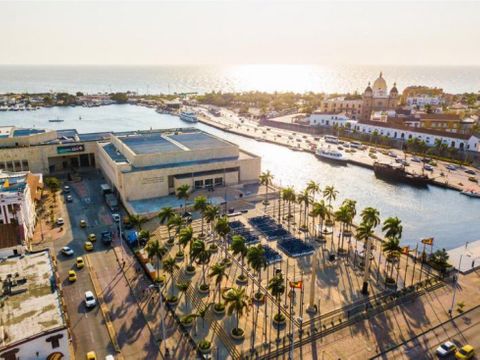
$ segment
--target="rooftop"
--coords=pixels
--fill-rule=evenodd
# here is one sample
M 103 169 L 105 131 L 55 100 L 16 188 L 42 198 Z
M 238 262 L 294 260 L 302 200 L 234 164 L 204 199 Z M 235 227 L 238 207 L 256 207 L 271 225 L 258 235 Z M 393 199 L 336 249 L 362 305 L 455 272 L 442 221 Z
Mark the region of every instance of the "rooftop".
M 3 299 L 3 306 L 0 315 L 0 331 L 3 335 L 0 339 L 0 349 L 27 338 L 38 335 L 56 328 L 65 327 L 65 321 L 60 303 L 59 294 L 56 289 L 53 266 L 48 250 L 37 253 L 10 258 L 0 263 L 0 275 L 2 288 L 5 295 L 5 290 L 9 289 L 8 294 Z
M 12 137 L 21 137 L 33 135 L 43 133 L 45 133 L 45 130 L 41 129 L 30 128 L 27 128 L 23 129 L 17 129 L 13 130 L 12 135 Z

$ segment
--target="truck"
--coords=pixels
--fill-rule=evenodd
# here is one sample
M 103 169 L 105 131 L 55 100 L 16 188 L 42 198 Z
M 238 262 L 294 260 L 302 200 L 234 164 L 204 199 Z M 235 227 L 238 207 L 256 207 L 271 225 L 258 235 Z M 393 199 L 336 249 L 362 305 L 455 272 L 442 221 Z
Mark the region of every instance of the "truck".
M 108 193 L 104 195 L 107 205 L 110 209 L 112 211 L 117 211 L 118 209 L 118 201 L 116 197 L 113 193 Z

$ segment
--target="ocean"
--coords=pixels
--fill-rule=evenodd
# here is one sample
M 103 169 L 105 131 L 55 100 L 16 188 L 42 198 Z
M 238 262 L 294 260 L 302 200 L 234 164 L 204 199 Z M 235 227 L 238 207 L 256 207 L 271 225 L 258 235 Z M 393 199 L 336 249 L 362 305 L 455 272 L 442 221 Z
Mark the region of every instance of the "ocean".
M 175 93 L 220 91 L 227 92 L 236 91 L 323 92 L 330 93 L 363 92 L 369 81 L 374 82 L 381 70 L 390 88 L 395 81 L 400 91 L 411 85 L 423 85 L 440 88 L 449 93 L 480 92 L 480 66 L 459 67 L 455 66 L 334 66 L 312 65 L 262 65 L 208 66 L 203 66 L 0 66 L 0 93 L 17 92 L 31 92 L 63 91 L 72 93 L 78 91 L 89 93 L 127 91 L 134 91 L 141 94 Z

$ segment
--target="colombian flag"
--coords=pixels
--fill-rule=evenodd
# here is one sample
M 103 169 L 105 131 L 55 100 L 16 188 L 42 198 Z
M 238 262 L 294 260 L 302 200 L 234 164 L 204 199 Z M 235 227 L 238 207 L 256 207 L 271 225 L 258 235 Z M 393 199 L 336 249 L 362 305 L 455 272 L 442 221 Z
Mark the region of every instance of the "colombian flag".
M 403 247 L 401 251 L 403 253 L 401 254 L 405 254 L 408 255 L 410 251 L 410 250 L 409 246 L 404 246 L 406 247 Z
M 303 287 L 303 281 L 291 281 L 289 282 L 290 288 L 295 288 L 302 289 Z
M 422 244 L 429 245 L 431 245 L 429 246 L 433 245 L 433 237 L 431 238 L 425 238 L 421 240 Z

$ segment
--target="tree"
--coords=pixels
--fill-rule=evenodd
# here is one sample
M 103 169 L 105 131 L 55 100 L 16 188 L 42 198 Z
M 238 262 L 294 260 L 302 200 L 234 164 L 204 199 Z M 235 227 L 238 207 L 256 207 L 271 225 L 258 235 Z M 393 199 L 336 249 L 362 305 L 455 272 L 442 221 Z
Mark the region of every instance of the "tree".
M 148 220 L 148 219 L 139 215 L 135 214 L 130 214 L 132 215 L 128 215 L 128 217 L 130 224 L 132 224 L 133 228 L 134 226 L 139 233 L 142 229 L 143 224 L 147 222 Z
M 280 322 L 280 320 L 285 318 L 281 312 L 281 297 L 285 292 L 286 288 L 284 279 L 282 274 L 279 273 L 273 277 L 268 283 L 267 288 L 276 299 L 278 308 L 277 313 L 274 318 L 275 319 Z M 280 326 L 277 326 L 277 340 L 279 339 L 280 333 Z
M 335 219 L 341 223 L 341 237 L 339 238 L 338 249 L 339 252 L 344 251 L 343 245 L 344 243 L 344 234 L 347 224 L 349 220 L 349 211 L 347 207 L 342 205 L 334 214 Z
M 224 278 L 228 278 L 228 276 L 226 273 L 226 266 L 219 263 L 217 263 L 210 267 L 210 271 L 208 275 L 209 278 L 215 278 L 215 283 L 217 286 L 218 290 L 218 303 L 215 305 L 218 309 L 222 307 L 221 300 L 221 284 Z
M 167 259 L 163 260 L 162 264 L 163 266 L 163 270 L 169 274 L 170 276 L 170 280 L 172 280 L 172 284 L 173 284 L 173 275 L 178 268 L 179 270 L 179 266 L 176 263 L 175 259 L 168 257 Z M 171 284 L 171 290 L 173 287 Z
M 216 220 L 219 216 L 220 212 L 220 208 L 216 205 L 207 205 L 206 210 L 205 208 L 204 216 L 207 223 L 208 224 L 210 225 L 210 230 L 212 230 L 212 224 L 214 224 Z
M 191 242 L 193 238 L 193 230 L 192 226 L 189 225 L 189 226 L 182 228 L 179 233 L 179 239 L 178 243 L 179 247 L 179 253 L 177 254 L 183 253 L 180 248 L 180 245 L 184 250 L 187 245 L 191 244 Z M 190 260 L 190 266 L 191 264 L 191 258 Z
M 45 184 L 55 196 L 55 193 L 59 191 L 61 184 L 59 179 L 55 177 L 47 177 L 45 180 Z
M 446 270 L 451 266 L 449 263 L 449 255 L 445 248 L 441 248 L 443 249 L 436 250 L 432 255 L 430 260 L 434 267 L 438 269 L 442 274 L 445 274 Z
M 115 102 L 119 104 L 123 104 L 127 102 L 128 100 L 128 95 L 125 93 L 118 93 L 111 94 L 110 98 L 115 101 Z
M 369 239 L 373 234 L 372 223 L 362 222 L 357 229 L 356 235 L 357 239 L 364 242 L 366 246 L 365 259 L 364 257 L 365 265 L 364 275 L 363 279 L 362 294 L 367 295 L 368 293 L 368 286 L 369 278 L 370 264 L 371 246 Z
M 179 234 L 181 230 L 186 224 L 185 219 L 181 216 L 178 214 L 176 214 L 168 221 L 167 226 L 170 230 L 172 229 L 176 230 L 175 231 L 173 238 L 173 239 Z
M 265 186 L 265 201 L 264 199 L 265 208 L 265 210 L 268 204 L 268 191 L 274 177 L 273 176 L 270 172 L 271 171 L 267 171 L 265 172 L 261 172 L 263 173 L 259 176 L 260 184 Z
M 169 222 L 176 214 L 174 210 L 170 207 L 165 207 L 159 212 L 158 216 L 161 224 L 163 225 Z M 171 235 L 170 232 L 171 228 L 168 226 L 167 225 L 168 236 L 170 240 Z
M 151 239 L 147 244 L 145 248 L 146 251 L 149 259 L 152 260 L 154 259 L 152 258 L 156 258 L 156 277 L 155 281 L 158 282 L 160 281 L 160 277 L 159 273 L 160 269 L 160 261 L 161 261 L 163 257 L 167 252 L 166 248 L 156 239 Z
M 230 228 L 228 218 L 224 216 L 218 219 L 215 224 L 215 232 L 219 235 L 223 242 L 225 250 L 225 259 L 227 259 L 227 247 L 228 247 L 226 238 L 228 234 L 229 234 L 231 229 Z
M 260 286 L 261 280 L 261 270 L 267 268 L 267 263 L 265 255 L 265 251 L 262 245 L 258 244 L 257 246 L 253 246 L 248 249 L 247 256 L 247 261 L 251 268 L 257 273 L 258 277 L 258 290 L 255 296 L 257 299 L 261 298 Z
M 362 222 L 367 223 L 365 224 L 370 224 L 372 228 L 373 228 L 377 227 L 380 223 L 379 212 L 378 210 L 372 207 L 368 207 L 364 209 L 363 209 L 361 213 Z
M 248 250 L 247 246 L 246 246 L 244 237 L 240 235 L 233 235 L 232 240 L 232 242 L 230 247 L 233 253 L 233 255 L 240 255 L 241 259 L 241 274 L 238 278 L 242 281 L 244 281 L 246 277 L 245 278 L 244 271 L 244 259 L 247 254 Z
M 396 237 L 389 237 L 386 241 L 382 243 L 382 250 L 386 255 L 387 262 L 390 263 L 390 271 L 389 275 L 386 280 L 388 282 L 393 282 L 393 275 L 394 263 L 399 257 L 401 253 L 400 239 Z M 388 272 L 388 266 L 386 271 Z
M 316 217 L 320 217 L 320 231 L 323 231 L 323 224 L 324 220 L 327 216 L 328 212 L 328 209 L 324 201 L 325 200 L 321 200 L 318 202 L 313 203 L 312 210 L 312 214 L 315 220 Z
M 304 229 L 308 229 L 307 211 L 312 200 L 310 193 L 307 188 L 304 191 L 298 194 L 297 199 L 298 203 L 302 206 L 303 204 L 303 211 L 304 215 L 303 218 L 304 224 L 300 225 Z
M 204 222 L 205 212 L 206 210 L 208 205 L 208 201 L 206 197 L 201 195 L 194 198 L 194 209 L 195 211 L 199 211 L 201 215 L 201 236 L 204 236 Z
M 291 211 L 291 203 L 296 201 L 296 195 L 294 190 L 293 187 L 289 186 L 289 187 L 282 189 L 282 194 L 281 192 L 282 200 L 287 202 L 288 206 L 288 231 L 290 231 L 290 221 L 292 216 Z
M 190 186 L 187 184 L 183 184 L 176 189 L 176 197 L 180 200 L 184 200 L 184 212 L 188 211 L 187 210 L 187 206 L 186 208 L 187 202 L 188 198 L 189 200 L 190 194 Z
M 206 244 L 203 240 L 195 239 L 191 245 L 190 254 L 191 260 L 198 264 L 202 266 L 202 285 L 206 285 L 205 276 L 205 267 L 210 261 L 211 256 L 211 252 L 207 248 Z
M 249 305 L 246 294 L 245 295 L 246 289 L 244 288 L 231 288 L 225 292 L 224 296 L 227 309 L 227 313 L 230 317 L 235 311 L 236 315 L 236 328 L 232 330 L 232 333 L 237 336 L 240 336 L 244 334 L 244 330 L 239 327 L 240 318 L 245 310 L 248 311 Z
M 313 180 L 310 180 L 307 185 L 306 189 L 314 199 L 315 195 L 315 194 L 321 192 L 320 185 Z
M 323 191 L 323 197 L 327 200 L 330 207 L 331 207 L 331 205 L 332 201 L 336 200 L 336 198 L 338 194 L 338 192 L 333 185 L 329 185 L 331 186 L 326 186 L 324 190 Z

